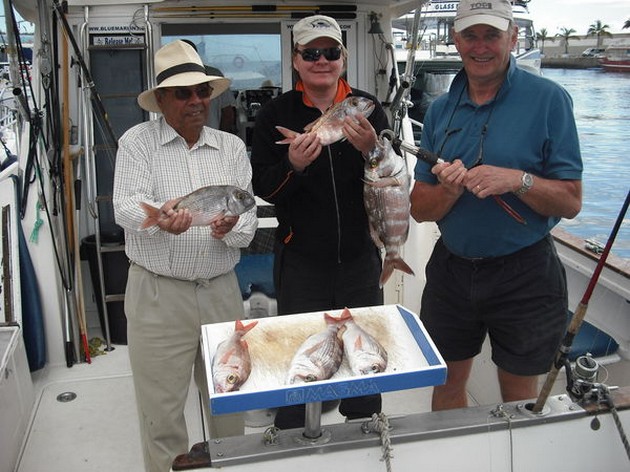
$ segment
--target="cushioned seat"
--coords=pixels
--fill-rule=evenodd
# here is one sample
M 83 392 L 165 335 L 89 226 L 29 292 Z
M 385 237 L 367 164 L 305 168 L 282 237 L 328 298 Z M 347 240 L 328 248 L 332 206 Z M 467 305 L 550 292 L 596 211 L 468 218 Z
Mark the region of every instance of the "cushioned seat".
M 273 265 L 274 257 L 273 253 L 267 253 L 263 254 L 243 254 L 235 269 L 243 299 L 247 300 L 253 292 L 261 292 L 270 298 L 275 298 L 275 289 L 273 279 Z
M 576 337 L 574 338 L 569 355 L 569 360 L 573 361 L 578 357 L 590 353 L 594 358 L 608 356 L 615 353 L 619 347 L 618 343 L 610 336 L 584 320 Z

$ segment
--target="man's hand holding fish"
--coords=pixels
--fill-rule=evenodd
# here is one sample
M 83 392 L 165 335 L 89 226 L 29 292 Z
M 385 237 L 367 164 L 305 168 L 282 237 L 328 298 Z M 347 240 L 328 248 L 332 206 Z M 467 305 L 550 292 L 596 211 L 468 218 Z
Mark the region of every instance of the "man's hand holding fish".
M 182 199 L 180 198 L 167 201 L 160 209 L 161 216 L 156 220 L 158 227 L 164 231 L 174 234 L 180 234 L 186 231 L 192 226 L 193 218 L 191 211 L 187 208 L 174 209 L 175 205 Z M 221 239 L 228 233 L 229 233 L 239 220 L 239 216 L 223 215 L 210 222 L 211 233 L 214 238 Z
M 364 115 L 360 114 L 357 114 L 353 116 L 346 117 L 343 123 L 343 134 L 352 145 L 364 155 L 367 155 L 371 150 L 375 148 L 377 141 L 377 136 L 373 127 Z
M 239 220 L 239 215 L 234 216 L 224 215 L 224 216 L 213 221 L 210 224 L 212 236 L 217 239 L 221 239 L 228 233 L 229 233 Z
M 157 226 L 164 231 L 174 234 L 180 234 L 188 230 L 192 224 L 193 218 L 189 210 L 185 208 L 176 210 L 174 208 L 182 198 L 178 198 L 167 201 L 160 209 L 160 218 L 156 219 Z
M 322 148 L 319 137 L 316 133 L 304 133 L 296 136 L 296 138 L 290 143 L 288 151 L 288 158 L 293 168 L 298 172 L 302 172 L 320 155 Z

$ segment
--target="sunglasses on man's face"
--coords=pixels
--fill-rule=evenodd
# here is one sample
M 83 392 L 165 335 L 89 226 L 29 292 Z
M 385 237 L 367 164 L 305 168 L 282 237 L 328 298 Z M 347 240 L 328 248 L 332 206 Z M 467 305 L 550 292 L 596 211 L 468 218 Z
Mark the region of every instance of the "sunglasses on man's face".
M 333 47 L 331 48 L 308 48 L 300 50 L 296 49 L 295 51 L 302 56 L 303 60 L 309 62 L 315 62 L 319 60 L 322 54 L 326 60 L 331 61 L 335 61 L 340 59 L 342 51 L 340 47 Z
M 203 84 L 198 86 L 194 88 L 184 87 L 169 87 L 169 90 L 172 90 L 174 97 L 178 100 L 182 101 L 186 101 L 190 99 L 194 92 L 199 99 L 206 99 L 210 97 L 214 89 L 207 84 Z

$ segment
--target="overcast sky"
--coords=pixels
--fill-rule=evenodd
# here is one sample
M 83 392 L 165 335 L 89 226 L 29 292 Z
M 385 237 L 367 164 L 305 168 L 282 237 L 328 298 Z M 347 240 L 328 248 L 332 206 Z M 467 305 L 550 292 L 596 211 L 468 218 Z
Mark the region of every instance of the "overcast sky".
M 529 10 L 534 20 L 534 27 L 538 32 L 542 28 L 546 28 L 549 35 L 553 35 L 563 28 L 571 28 L 575 30 L 577 35 L 586 35 L 589 27 L 599 19 L 604 24 L 609 25 L 608 31 L 612 33 L 626 32 L 630 34 L 630 29 L 622 29 L 626 20 L 630 19 L 630 0 L 531 0 L 529 4 Z

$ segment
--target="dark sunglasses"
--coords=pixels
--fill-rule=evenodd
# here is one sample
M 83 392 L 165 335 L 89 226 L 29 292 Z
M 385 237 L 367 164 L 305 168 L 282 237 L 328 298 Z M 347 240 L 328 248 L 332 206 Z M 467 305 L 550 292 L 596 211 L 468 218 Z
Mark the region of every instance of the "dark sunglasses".
M 301 55 L 303 59 L 308 62 L 315 62 L 319 60 L 322 54 L 326 60 L 331 61 L 335 61 L 340 59 L 342 51 L 340 47 L 333 47 L 331 48 L 308 48 L 301 50 L 296 48 L 295 52 Z
M 194 92 L 199 99 L 206 99 L 210 97 L 214 89 L 207 84 L 203 84 L 193 89 L 186 87 L 169 87 L 168 89 L 173 91 L 173 94 L 176 99 L 182 101 L 186 101 L 190 99 Z

